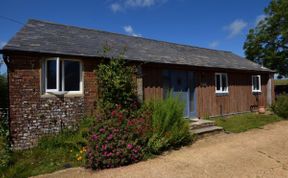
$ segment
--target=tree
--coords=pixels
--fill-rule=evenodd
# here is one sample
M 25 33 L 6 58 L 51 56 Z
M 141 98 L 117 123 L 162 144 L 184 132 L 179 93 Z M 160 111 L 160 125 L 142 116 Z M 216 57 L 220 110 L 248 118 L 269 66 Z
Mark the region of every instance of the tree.
M 272 0 L 268 7 L 264 9 L 265 14 L 265 18 L 258 23 L 254 29 L 250 29 L 243 47 L 245 51 L 246 58 L 253 61 L 264 65 L 264 66 L 277 71 L 281 75 L 288 76 L 288 0 Z
M 5 75 L 0 73 L 0 108 L 4 108 L 8 107 L 8 92 L 7 79 Z M 1 73 L 1 68 L 3 64 L 4 66 L 4 61 L 0 58 L 0 71 Z

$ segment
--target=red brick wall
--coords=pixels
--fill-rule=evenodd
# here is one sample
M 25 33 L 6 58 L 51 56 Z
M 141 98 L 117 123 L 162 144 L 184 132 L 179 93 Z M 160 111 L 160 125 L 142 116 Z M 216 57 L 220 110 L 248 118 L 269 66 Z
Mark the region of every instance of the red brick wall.
M 77 124 L 80 119 L 85 115 L 90 115 L 95 113 L 95 107 L 97 99 L 96 75 L 95 75 L 94 70 L 98 64 L 93 60 L 83 60 L 84 91 L 83 95 L 73 95 L 61 97 L 51 96 L 43 96 L 41 93 L 41 57 L 38 57 L 14 55 L 15 56 L 8 56 L 11 62 L 9 70 L 9 86 L 10 108 L 10 127 L 12 143 L 12 147 L 15 149 L 24 149 L 32 147 L 35 145 L 40 137 L 46 134 L 54 133 L 58 133 L 62 128 L 66 127 L 70 128 Z

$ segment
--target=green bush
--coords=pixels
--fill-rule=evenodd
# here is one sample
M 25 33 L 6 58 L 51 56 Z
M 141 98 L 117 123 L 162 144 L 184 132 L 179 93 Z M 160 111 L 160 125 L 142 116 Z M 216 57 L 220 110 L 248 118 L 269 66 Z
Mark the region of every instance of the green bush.
M 7 79 L 4 75 L 0 75 L 0 102 L 1 100 L 0 104 L 0 108 L 7 108 L 8 106 L 8 90 Z
M 3 136 L 0 135 L 0 172 L 8 166 L 10 162 L 11 157 L 11 153 L 10 148 L 8 144 L 7 139 Z
M 8 110 L 4 109 L 0 110 L 0 173 L 2 168 L 3 169 L 8 166 L 9 162 L 10 164 L 11 153 L 9 141 L 9 126 L 7 114 Z
M 288 119 L 288 95 L 285 95 L 283 94 L 281 95 L 276 98 L 276 102 L 272 105 L 272 110 L 279 116 L 285 118 L 283 119 Z
M 183 116 L 184 104 L 170 94 L 167 99 L 158 101 L 154 101 L 149 104 L 152 109 L 152 135 L 148 142 L 148 146 L 150 150 L 153 154 L 158 154 L 167 149 L 173 147 L 178 147 L 189 143 L 193 140 L 189 131 L 189 123 Z
M 137 100 L 136 87 L 135 83 L 133 79 L 133 75 L 135 72 L 135 68 L 131 66 L 126 65 L 125 61 L 120 57 L 119 58 L 111 59 L 108 64 L 104 63 L 100 64 L 97 71 L 97 78 L 100 94 L 99 102 L 101 109 L 107 110 L 114 109 L 117 103 L 118 104 L 125 108 L 130 107 L 132 102 L 134 102 L 134 104 L 138 104 Z

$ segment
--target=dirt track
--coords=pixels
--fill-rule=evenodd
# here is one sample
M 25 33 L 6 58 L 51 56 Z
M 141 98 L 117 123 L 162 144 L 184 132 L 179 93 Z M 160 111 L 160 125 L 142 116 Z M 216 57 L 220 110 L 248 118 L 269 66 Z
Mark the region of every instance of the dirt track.
M 53 178 L 57 177 L 66 178 L 80 178 L 84 177 L 91 178 L 114 178 L 118 177 L 125 178 L 133 177 L 156 178 L 164 178 L 217 177 L 221 178 L 228 177 L 279 177 L 288 177 L 288 121 L 282 121 L 277 123 L 268 125 L 261 129 L 255 129 L 244 133 L 236 134 L 221 134 L 209 137 L 198 141 L 192 145 L 156 158 L 136 164 L 130 166 L 94 172 L 80 168 L 74 168 L 56 172 L 52 174 L 43 175 L 38 177 Z

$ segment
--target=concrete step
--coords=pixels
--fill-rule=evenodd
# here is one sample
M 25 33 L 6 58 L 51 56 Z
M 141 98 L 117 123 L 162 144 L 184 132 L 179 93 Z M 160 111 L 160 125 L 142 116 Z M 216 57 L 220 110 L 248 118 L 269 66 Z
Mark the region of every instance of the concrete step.
M 215 122 L 210 120 L 205 120 L 201 119 L 195 122 L 192 121 L 190 124 L 190 129 L 198 129 L 207 127 L 211 126 L 215 126 Z
M 190 132 L 197 135 L 198 136 L 204 136 L 214 134 L 219 133 L 223 131 L 223 128 L 222 127 L 214 126 L 210 126 L 206 127 L 197 129 L 193 129 L 189 130 L 192 131 Z

